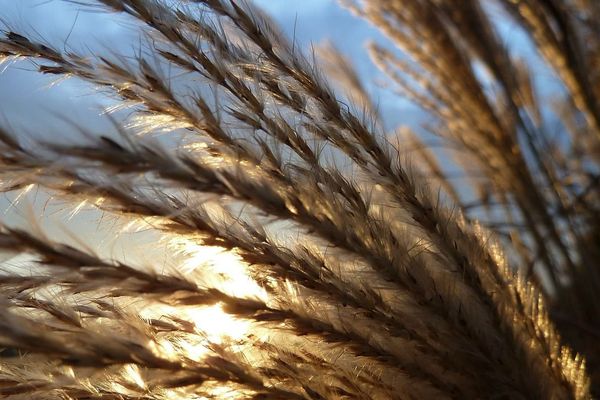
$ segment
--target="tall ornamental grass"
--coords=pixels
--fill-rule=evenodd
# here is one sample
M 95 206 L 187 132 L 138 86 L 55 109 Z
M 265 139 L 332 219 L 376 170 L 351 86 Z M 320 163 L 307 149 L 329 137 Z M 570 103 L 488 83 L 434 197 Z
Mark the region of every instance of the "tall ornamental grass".
M 51 129 L 30 136 L 7 122 L 0 131 L 0 189 L 16 204 L 38 193 L 71 217 L 87 212 L 87 224 L 110 219 L 113 239 L 125 241 L 134 230 L 165 248 L 163 257 L 135 257 L 133 244 L 121 255 L 99 251 L 100 243 L 77 236 L 75 219 L 65 218 L 70 235 L 52 235 L 38 221 L 33 207 L 25 227 L 0 218 L 0 247 L 4 252 L 0 275 L 0 396 L 10 399 L 587 399 L 598 380 L 600 313 L 598 165 L 600 132 L 600 8 L 594 0 L 401 0 L 343 1 L 345 6 L 383 31 L 399 49 L 377 43 L 368 44 L 369 55 L 387 76 L 386 86 L 415 102 L 430 117 L 427 126 L 386 132 L 384 118 L 349 61 L 333 47 L 319 49 L 320 60 L 306 57 L 294 42 L 289 43 L 264 13 L 245 1 L 211 0 L 71 0 L 83 10 L 119 14 L 144 33 L 134 54 L 94 53 L 49 44 L 31 32 L 17 31 L 8 20 L 0 37 L 0 58 L 7 67 L 26 65 L 57 80 L 74 79 L 113 99 L 103 133 L 82 124 L 65 124 L 69 140 L 56 140 Z M 539 54 L 520 58 L 498 33 L 499 21 L 510 20 L 529 36 Z M 546 98 L 539 93 L 534 66 L 543 61 L 562 88 Z M 448 169 L 462 166 L 468 180 L 453 181 Z M 425 137 L 433 137 L 441 148 L 428 146 Z

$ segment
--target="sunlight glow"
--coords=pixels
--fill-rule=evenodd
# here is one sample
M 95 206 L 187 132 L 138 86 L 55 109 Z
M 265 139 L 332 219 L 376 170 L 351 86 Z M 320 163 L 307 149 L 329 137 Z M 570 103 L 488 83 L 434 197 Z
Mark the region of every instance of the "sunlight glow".
M 189 311 L 190 317 L 195 324 L 198 330 L 205 334 L 208 340 L 215 343 L 221 343 L 222 339 L 227 338 L 238 340 L 242 339 L 249 329 L 249 322 L 237 319 L 223 311 L 222 305 L 218 304 L 213 306 L 194 309 Z
M 267 296 L 265 291 L 253 280 L 248 276 L 246 266 L 237 255 L 217 247 L 204 246 L 192 240 L 179 237 L 168 241 L 169 246 L 175 250 L 178 257 L 173 260 L 177 266 L 177 270 L 187 279 L 194 282 L 201 287 L 213 287 L 229 295 L 241 298 L 252 298 L 266 300 Z M 233 346 L 238 346 L 248 334 L 251 328 L 251 322 L 234 316 L 225 312 L 221 303 L 215 305 L 180 307 L 161 306 L 160 310 L 154 310 L 160 316 L 175 315 L 194 324 L 197 335 L 190 335 L 173 340 L 164 340 L 159 343 L 160 351 L 170 356 L 182 353 L 189 359 L 198 361 L 210 354 L 210 344 L 229 344 Z
M 184 273 L 200 272 L 201 278 L 205 281 L 207 285 L 216 287 L 226 293 L 237 297 L 254 298 L 266 301 L 267 297 L 266 291 L 262 288 L 248 275 L 247 267 L 235 253 L 225 251 L 218 247 L 204 246 L 196 243 L 190 240 L 177 240 L 176 245 L 185 256 L 181 268 Z
M 201 400 L 218 399 L 236 399 L 250 397 L 250 393 L 244 392 L 232 387 L 224 385 L 216 385 L 208 390 L 210 397 L 200 397 Z
M 126 379 L 137 386 L 141 389 L 146 389 L 146 384 L 142 377 L 138 366 L 134 364 L 129 364 L 124 367 L 123 375 Z

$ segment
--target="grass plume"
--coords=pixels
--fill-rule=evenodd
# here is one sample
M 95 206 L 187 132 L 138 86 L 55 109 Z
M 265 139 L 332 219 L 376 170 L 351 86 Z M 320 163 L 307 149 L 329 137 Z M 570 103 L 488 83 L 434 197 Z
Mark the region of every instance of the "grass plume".
M 19 196 L 36 188 L 76 214 L 82 207 L 116 219 L 115 238 L 124 234 L 123 224 L 150 231 L 168 245 L 173 268 L 162 268 L 158 260 L 106 257 L 88 245 L 55 239 L 34 224 L 27 229 L 0 223 L 0 249 L 29 259 L 28 270 L 3 264 L 0 276 L 0 392 L 9 398 L 130 399 L 222 398 L 359 399 L 499 398 L 516 399 L 588 399 L 594 383 L 586 373 L 584 357 L 597 360 L 590 340 L 570 341 L 580 356 L 564 344 L 554 324 L 575 309 L 576 326 L 587 326 L 595 312 L 597 246 L 586 249 L 597 215 L 593 173 L 586 162 L 571 169 L 573 155 L 546 140 L 542 114 L 526 62 L 512 59 L 481 2 L 429 0 L 345 2 L 346 6 L 381 29 L 405 52 L 403 56 L 376 43 L 369 46 L 370 55 L 395 86 L 429 113 L 437 124 L 429 128 L 476 164 L 483 177 L 481 196 L 470 204 L 464 201 L 461 188 L 450 181 L 444 165 L 414 132 L 404 129 L 394 138 L 383 130 L 384 119 L 349 61 L 333 47 L 322 49 L 324 68 L 353 104 L 347 107 L 316 66 L 284 38 L 266 14 L 245 2 L 218 0 L 97 0 L 93 2 L 70 1 L 85 9 L 122 14 L 148 37 L 134 56 L 84 53 L 57 47 L 24 33 L 6 29 L 0 37 L 0 57 L 5 61 L 32 63 L 40 74 L 78 80 L 113 98 L 111 128 L 99 135 L 71 124 L 72 142 L 51 141 L 51 131 L 34 139 L 6 126 L 0 130 L 0 190 Z M 594 4 L 540 0 L 499 2 L 530 33 L 543 56 L 565 84 L 565 111 L 588 141 L 597 140 L 598 114 L 589 58 L 595 50 L 577 39 L 594 28 Z M 500 205 L 502 219 L 516 227 L 506 232 L 477 210 Z M 498 90 L 493 98 L 473 68 L 475 60 L 485 67 Z M 580 32 L 573 27 L 576 9 L 589 26 Z M 412 148 L 420 169 L 411 167 L 405 149 Z M 561 184 L 565 170 L 581 181 Z M 223 267 L 206 262 L 211 252 Z M 545 10 L 538 15 L 527 11 L 538 5 Z

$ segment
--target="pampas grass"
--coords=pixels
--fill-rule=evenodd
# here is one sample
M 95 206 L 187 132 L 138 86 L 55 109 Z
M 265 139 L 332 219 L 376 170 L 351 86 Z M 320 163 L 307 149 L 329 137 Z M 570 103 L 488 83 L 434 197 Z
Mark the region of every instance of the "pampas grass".
M 0 248 L 29 258 L 27 269 L 4 265 L 1 272 L 0 331 L 0 393 L 9 398 L 126 399 L 228 398 L 369 399 L 507 398 L 591 399 L 584 358 L 594 351 L 582 345 L 579 356 L 563 344 L 553 322 L 554 309 L 577 307 L 576 321 L 583 323 L 595 280 L 580 294 L 572 290 L 586 265 L 583 260 L 597 260 L 591 253 L 577 253 L 550 211 L 556 199 L 565 212 L 569 193 L 582 203 L 563 219 L 571 234 L 586 237 L 597 191 L 559 185 L 555 160 L 541 152 L 530 121 L 539 115 L 524 63 L 514 65 L 478 2 L 382 1 L 346 5 L 385 32 L 414 59 L 409 62 L 377 44 L 370 45 L 370 54 L 395 83 L 441 122 L 435 129 L 461 147 L 481 167 L 494 198 L 503 205 L 507 220 L 517 211 L 525 227 L 511 231 L 508 242 L 489 220 L 474 215 L 435 157 L 417 135 L 405 129 L 395 144 L 382 128 L 382 118 L 349 62 L 336 49 L 328 47 L 323 65 L 356 106 L 340 101 L 317 67 L 281 35 L 268 17 L 248 3 L 219 0 L 186 0 L 172 4 L 159 0 L 101 0 L 76 3 L 84 9 L 124 14 L 148 36 L 135 56 L 80 53 L 51 46 L 24 33 L 6 29 L 0 39 L 0 55 L 5 62 L 31 62 L 41 74 L 80 80 L 115 98 L 110 129 L 99 136 L 72 124 L 73 142 L 29 138 L 6 125 L 0 132 L 1 189 L 16 196 L 39 189 L 73 215 L 85 209 L 114 218 L 117 239 L 130 229 L 150 232 L 167 246 L 168 269 L 155 258 L 140 263 L 132 257 L 103 256 L 91 243 L 53 238 L 33 222 L 28 229 L 1 222 Z M 573 47 L 534 27 L 543 23 L 525 11 L 539 1 L 504 4 L 510 13 L 520 13 L 545 56 L 556 65 L 574 102 L 568 112 L 581 112 L 593 136 L 597 110 L 589 83 L 580 81 L 587 48 Z M 489 100 L 469 61 L 483 62 L 503 90 L 499 99 Z M 520 148 L 519 134 L 530 135 L 531 161 Z M 548 8 L 547 18 L 574 18 L 568 10 Z M 407 147 L 417 149 L 418 170 L 405 155 Z M 548 286 L 535 277 L 534 266 L 550 278 Z M 586 184 L 592 177 L 580 170 L 572 172 Z M 569 61 L 558 61 L 551 55 L 559 50 Z M 572 280 L 561 279 L 563 264 Z M 531 172 L 539 167 L 544 174 L 541 180 Z M 515 270 L 513 257 L 524 263 Z

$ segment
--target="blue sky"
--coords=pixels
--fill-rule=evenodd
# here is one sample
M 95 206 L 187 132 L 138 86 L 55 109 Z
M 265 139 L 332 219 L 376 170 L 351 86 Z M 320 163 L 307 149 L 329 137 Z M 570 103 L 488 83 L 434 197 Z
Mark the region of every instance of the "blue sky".
M 257 0 L 253 2 L 266 10 L 281 27 L 288 37 L 295 37 L 297 43 L 306 51 L 311 51 L 312 44 L 317 44 L 330 39 L 344 53 L 355 61 L 357 69 L 363 77 L 368 88 L 376 92 L 385 114 L 398 117 L 398 108 L 408 111 L 403 117 L 411 121 L 414 117 L 414 109 L 406 109 L 406 104 L 397 98 L 376 88 L 375 81 L 379 73 L 375 66 L 369 61 L 363 45 L 369 40 L 385 40 L 380 34 L 366 22 L 354 16 L 339 5 L 336 0 Z M 61 0 L 0 0 L 0 19 L 12 30 L 24 32 L 58 46 L 85 52 L 91 49 L 106 53 L 107 49 L 123 52 L 132 52 L 138 32 L 126 23 L 126 19 L 116 14 L 99 13 L 83 11 L 77 6 Z M 75 80 L 67 81 L 47 91 L 50 77 L 41 77 L 25 65 L 7 67 L 0 76 L 0 117 L 20 124 L 27 120 L 26 125 L 34 130 L 45 128 L 49 120 L 57 120 L 57 114 L 68 107 L 70 117 L 78 121 L 88 121 L 97 115 L 98 98 Z M 394 118 L 394 123 L 399 122 L 399 118 Z
M 354 62 L 368 89 L 374 94 L 374 98 L 388 123 L 387 129 L 403 123 L 414 125 L 423 119 L 423 114 L 390 92 L 378 88 L 375 82 L 383 76 L 369 60 L 364 47 L 365 43 L 370 40 L 385 42 L 385 38 L 365 21 L 356 17 L 340 6 L 337 0 L 254 0 L 253 2 L 267 11 L 280 26 L 289 38 L 293 37 L 305 52 L 312 52 L 311 46 L 329 39 Z M 108 50 L 127 54 L 134 50 L 139 32 L 124 17 L 117 14 L 83 11 L 81 7 L 64 0 L 0 0 L 0 25 L 7 24 L 10 29 L 40 38 L 59 47 L 70 48 L 85 54 L 90 51 L 106 54 Z M 69 80 L 47 91 L 47 87 L 53 78 L 40 76 L 25 65 L 7 67 L 0 76 L 0 118 L 19 123 L 25 122 L 35 130 L 43 128 L 66 108 L 73 119 L 87 122 L 98 116 L 98 96 L 94 96 L 92 88 L 85 87 L 75 80 Z M 499 16 L 496 20 L 504 38 L 508 43 L 528 46 L 522 33 L 515 29 L 515 24 Z M 557 90 L 551 84 L 553 80 L 549 72 L 540 67 L 537 72 L 543 74 L 539 80 L 542 90 Z

